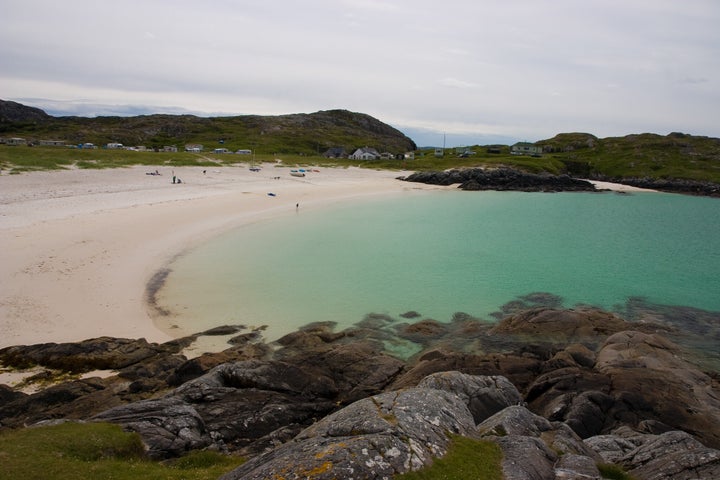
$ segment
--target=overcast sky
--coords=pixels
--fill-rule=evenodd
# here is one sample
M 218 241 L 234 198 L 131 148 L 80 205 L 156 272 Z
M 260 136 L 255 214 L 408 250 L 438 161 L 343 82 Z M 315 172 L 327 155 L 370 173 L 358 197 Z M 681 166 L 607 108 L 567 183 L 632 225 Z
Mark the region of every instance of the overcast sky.
M 0 98 L 37 106 L 54 115 L 133 115 L 141 113 L 189 113 L 211 115 L 307 113 L 337 108 L 366 113 L 403 131 L 421 145 L 441 145 L 445 134 L 447 146 L 541 140 L 561 132 L 582 131 L 604 137 L 646 132 L 665 134 L 675 131 L 720 137 L 720 0 L 221 0 L 71 0 L 0 0 Z

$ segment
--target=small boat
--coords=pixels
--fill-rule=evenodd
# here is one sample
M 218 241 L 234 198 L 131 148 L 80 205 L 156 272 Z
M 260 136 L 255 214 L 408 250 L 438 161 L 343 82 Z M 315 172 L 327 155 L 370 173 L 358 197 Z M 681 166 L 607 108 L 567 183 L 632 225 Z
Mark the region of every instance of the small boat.
M 291 176 L 300 177 L 305 177 L 305 174 L 306 173 L 295 170 L 291 170 L 290 173 Z
M 268 196 L 275 197 L 276 195 L 277 194 L 271 192 L 267 194 Z
M 262 170 L 258 167 L 250 167 L 249 170 L 253 172 L 258 172 Z

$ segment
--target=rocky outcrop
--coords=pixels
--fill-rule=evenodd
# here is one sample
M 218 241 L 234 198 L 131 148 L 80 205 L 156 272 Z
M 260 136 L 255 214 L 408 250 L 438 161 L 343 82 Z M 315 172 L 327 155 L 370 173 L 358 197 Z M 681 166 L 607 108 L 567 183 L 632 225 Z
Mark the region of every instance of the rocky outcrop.
M 426 388 L 446 391 L 454 394 L 467 406 L 476 423 L 480 422 L 508 406 L 522 404 L 522 398 L 515 386 L 502 376 L 472 376 L 453 371 L 429 375 L 418 384 L 418 388 Z
M 361 400 L 321 420 L 298 435 L 294 440 L 251 460 L 236 470 L 224 476 L 223 480 L 271 478 L 275 474 L 288 478 L 334 479 L 339 478 L 389 478 L 396 474 L 418 469 L 430 464 L 433 459 L 446 453 L 450 441 L 449 433 L 468 435 L 474 426 L 473 418 L 463 403 L 450 393 L 417 388 L 394 392 L 389 392 Z
M 555 369 L 551 369 L 536 378 L 528 388 L 525 399 L 532 410 L 552 420 L 565 422 L 583 438 L 608 432 L 626 424 L 642 432 L 657 434 L 676 429 L 686 430 L 710 446 L 720 447 L 720 396 L 717 381 L 683 359 L 679 347 L 658 335 L 629 331 L 625 331 L 610 336 L 598 350 L 595 363 L 590 366 L 570 361 L 570 353 L 555 355 L 566 359 Z
M 595 370 L 607 376 L 612 383 L 611 394 L 630 408 L 623 412 L 623 420 L 626 425 L 630 419 L 642 423 L 649 433 L 659 433 L 672 429 L 682 429 L 697 436 L 709 445 L 720 448 L 720 398 L 717 381 L 682 358 L 682 350 L 661 336 L 629 331 L 619 333 L 608 338 L 598 353 Z M 620 417 L 619 412 L 612 411 L 615 417 Z
M 210 446 L 213 442 L 202 418 L 192 406 L 177 397 L 168 397 L 158 400 L 145 400 L 114 408 L 92 418 L 97 421 L 104 421 L 121 424 L 129 430 L 140 433 L 147 448 L 148 454 L 151 458 L 159 459 L 180 456 L 192 450 L 201 449 Z
M 473 436 L 476 424 L 471 407 L 476 415 L 502 408 L 519 399 L 519 394 L 506 379 L 473 377 L 456 372 L 446 372 L 426 379 L 421 386 L 382 394 L 360 400 L 325 418 L 303 431 L 293 440 L 268 453 L 255 458 L 224 477 L 225 480 L 244 480 L 269 478 L 273 475 L 281 475 L 287 478 L 303 478 L 310 476 L 315 479 L 352 478 L 384 478 L 424 467 L 445 454 L 451 442 L 451 435 Z
M 503 452 L 502 466 L 504 478 L 510 480 L 539 480 L 561 478 L 581 478 L 578 474 L 589 475 L 589 478 L 600 478 L 596 465 L 602 458 L 588 446 L 565 424 L 558 422 L 550 422 L 521 406 L 512 406 L 501 411 L 477 425 L 477 433 L 480 437 L 492 439 L 500 446 Z M 566 459 L 567 454 L 573 456 Z
M 198 441 L 220 450 L 229 449 L 247 454 L 255 454 L 292 438 L 302 429 L 336 410 L 341 404 L 381 392 L 403 366 L 403 362 L 381 353 L 371 343 L 359 342 L 303 350 L 303 354 L 293 355 L 292 349 L 277 355 L 285 360 L 254 359 L 218 365 L 204 375 L 184 383 L 161 399 L 147 400 L 117 407 L 97 415 L 93 419 L 115 422 L 140 434 L 148 443 L 152 456 L 160 458 L 177 455 L 179 450 L 193 448 Z M 175 411 L 179 408 L 194 412 L 200 420 L 188 435 L 186 430 L 176 428 Z M 178 437 L 168 451 L 166 441 L 158 445 L 153 443 L 158 430 L 166 433 L 160 438 L 169 438 L 174 431 Z M 151 424 L 144 421 L 149 414 L 154 420 Z
M 720 184 L 706 181 L 689 180 L 680 178 L 660 179 L 646 177 L 642 178 L 634 177 L 615 177 L 611 178 L 598 176 L 600 180 L 606 180 L 615 183 L 619 183 L 636 187 L 650 189 L 669 193 L 673 193 L 716 197 L 720 196 Z
M 163 354 L 176 353 L 182 349 L 183 345 L 177 342 L 161 345 L 148 343 L 145 339 L 125 339 L 106 337 L 101 337 L 73 343 L 49 343 L 26 346 L 13 346 L 0 349 L 0 362 L 6 365 L 20 368 L 38 365 L 44 367 L 58 369 L 74 373 L 80 373 L 95 370 L 111 369 L 118 370 Z
M 182 340 L 160 345 L 114 339 L 95 339 L 64 347 L 66 359 L 55 344 L 4 349 L 0 354 L 21 366 L 36 362 L 77 370 L 86 358 L 89 366 L 118 365 L 117 376 L 68 381 L 30 395 L 0 387 L 0 426 L 14 428 L 52 419 L 77 419 L 115 422 L 140 434 L 153 458 L 169 458 L 201 447 L 254 457 L 234 478 L 262 478 L 266 463 L 300 476 L 343 475 L 353 468 L 359 479 L 417 468 L 444 454 L 452 444 L 452 433 L 495 442 L 503 449 L 505 478 L 597 478 L 595 464 L 605 461 L 620 464 L 640 478 L 651 478 L 664 469 L 680 478 L 692 471 L 713 472 L 720 436 L 720 388 L 717 375 L 705 372 L 689 361 L 688 352 L 667 338 L 714 337 L 711 315 L 677 336 L 677 323 L 652 323 L 644 305 L 642 322 L 628 322 L 615 315 L 587 307 L 569 310 L 552 307 L 518 308 L 536 302 L 555 304 L 555 300 L 538 294 L 506 309 L 510 313 L 495 325 L 460 313 L 444 324 L 413 313 L 414 323 L 373 314 L 356 327 L 336 333 L 332 324 L 312 324 L 267 346 L 258 335 L 240 335 L 228 350 L 188 360 L 181 353 Z M 396 342 L 414 342 L 420 352 L 405 360 L 389 355 L 383 348 Z M 668 434 L 684 430 L 686 437 Z M 351 463 L 363 458 L 363 467 Z
M 625 427 L 610 434 L 585 439 L 585 443 L 602 457 L 605 462 L 622 465 L 630 474 L 639 479 L 666 480 L 678 480 L 711 479 L 720 478 L 720 451 L 706 447 L 686 432 L 672 431 L 658 435 L 638 433 Z
M 627 428 L 612 434 L 583 441 L 565 423 L 549 421 L 520 406 L 508 406 L 477 424 L 470 414 L 464 395 L 457 396 L 446 390 L 436 390 L 429 385 L 458 386 L 461 392 L 473 392 L 469 398 L 482 398 L 481 390 L 493 396 L 500 392 L 484 389 L 475 391 L 472 386 L 498 384 L 498 378 L 474 377 L 448 371 L 439 378 L 429 377 L 423 381 L 424 386 L 386 393 L 359 401 L 327 417 L 306 429 L 291 441 L 255 458 L 224 476 L 223 480 L 246 480 L 270 478 L 274 475 L 290 478 L 332 479 L 337 478 L 378 479 L 426 467 L 435 458 L 442 457 L 452 443 L 451 435 L 456 434 L 495 442 L 504 453 L 501 466 L 504 480 L 601 479 L 599 464 L 617 463 L 637 479 L 702 479 L 719 478 L 720 451 L 706 447 L 685 432 L 673 431 L 660 435 L 641 434 Z
M 564 344 L 584 342 L 591 345 L 600 342 L 609 335 L 632 328 L 628 322 L 611 313 L 594 309 L 578 310 L 569 310 L 540 307 L 526 310 L 509 317 L 505 318 L 490 330 L 490 335 L 511 335 L 518 339 L 522 339 L 534 342 L 545 340 L 557 344 Z
M 583 191 L 596 191 L 594 185 L 587 181 L 572 178 L 566 175 L 536 174 L 527 173 L 507 168 L 494 169 L 474 168 L 456 169 L 442 171 L 416 172 L 401 179 L 405 181 L 446 186 L 458 184 L 460 189 L 467 190 L 484 190 L 542 192 Z

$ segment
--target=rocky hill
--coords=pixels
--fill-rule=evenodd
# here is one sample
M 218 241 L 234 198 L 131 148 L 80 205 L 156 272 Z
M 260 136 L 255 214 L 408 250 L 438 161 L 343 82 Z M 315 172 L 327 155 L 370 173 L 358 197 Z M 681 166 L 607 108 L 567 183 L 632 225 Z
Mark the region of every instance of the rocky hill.
M 12 123 L 21 123 L 28 124 L 44 122 L 51 118 L 49 115 L 39 108 L 29 107 L 16 102 L 0 100 L 0 125 L 4 125 Z
M 622 137 L 599 138 L 587 133 L 563 133 L 549 139 L 540 141 L 535 144 L 542 147 L 544 155 L 548 155 L 561 161 L 569 174 L 586 178 L 614 180 L 654 188 L 654 185 L 642 185 L 643 179 L 679 179 L 720 183 L 720 138 L 707 137 L 675 132 L 665 136 L 649 133 L 627 135 Z
M 268 153 L 319 154 L 331 148 L 341 148 L 350 153 L 356 148 L 368 146 L 383 152 L 400 153 L 417 149 L 415 143 L 400 131 L 368 115 L 344 110 L 321 111 L 308 114 L 293 114 L 274 116 L 249 115 L 207 118 L 190 115 L 168 115 L 162 114 L 127 117 L 52 117 L 41 110 L 13 102 L 0 100 L 0 137 L 23 137 L 30 141 L 45 139 L 62 140 L 69 144 L 86 143 L 101 145 L 112 142 L 151 147 L 197 143 L 208 145 L 222 145 L 232 150 L 242 148 Z

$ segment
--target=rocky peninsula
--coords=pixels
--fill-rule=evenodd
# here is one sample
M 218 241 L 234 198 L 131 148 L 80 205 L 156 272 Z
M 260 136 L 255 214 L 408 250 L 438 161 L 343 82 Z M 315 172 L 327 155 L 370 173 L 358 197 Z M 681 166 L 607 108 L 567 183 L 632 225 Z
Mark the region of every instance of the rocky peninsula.
M 457 184 L 459 189 L 470 191 L 488 190 L 538 192 L 563 192 L 596 191 L 603 190 L 595 185 L 596 181 L 629 186 L 639 189 L 691 195 L 716 197 L 720 196 L 720 185 L 712 182 L 670 178 L 662 179 L 631 177 L 610 177 L 602 175 L 588 175 L 589 180 L 578 179 L 567 175 L 555 175 L 548 173 L 535 174 L 505 167 L 499 168 L 466 168 L 441 171 L 420 171 L 401 178 L 401 180 L 432 185 L 448 186 Z
M 584 191 L 596 191 L 595 187 L 591 182 L 573 178 L 567 175 L 537 174 L 528 173 L 513 169 L 507 168 L 488 169 L 484 168 L 467 168 L 441 171 L 419 171 L 402 178 L 402 180 L 426 184 L 447 186 L 455 184 L 459 184 L 458 188 L 471 191 L 486 190 L 538 192 Z
M 601 478 L 597 465 L 618 464 L 637 479 L 720 478 L 720 386 L 715 359 L 701 350 L 718 344 L 717 315 L 710 312 L 686 312 L 682 331 L 672 320 L 680 312 L 653 311 L 639 301 L 627 306 L 627 318 L 590 307 L 556 308 L 548 295 L 536 294 L 506 305 L 497 324 L 459 313 L 449 322 L 439 322 L 412 311 L 398 318 L 371 314 L 353 328 L 337 332 L 332 324 L 311 324 L 268 345 L 260 332 L 234 325 L 163 343 L 105 337 L 64 344 L 48 343 L 0 349 L 0 361 L 6 367 L 40 367 L 44 375 L 112 370 L 110 376 L 80 378 L 60 383 L 31 394 L 0 384 L 0 428 L 8 429 L 52 421 L 102 421 L 116 423 L 141 435 L 150 457 L 163 460 L 200 448 L 247 456 L 250 460 L 223 479 L 261 479 L 280 472 L 287 478 L 386 478 L 426 466 L 445 454 L 456 435 L 497 443 L 503 453 L 502 468 L 505 479 Z M 201 335 L 235 335 L 228 349 L 187 359 L 182 351 Z M 418 351 L 407 359 L 390 354 L 385 346 L 401 342 L 415 345 Z

